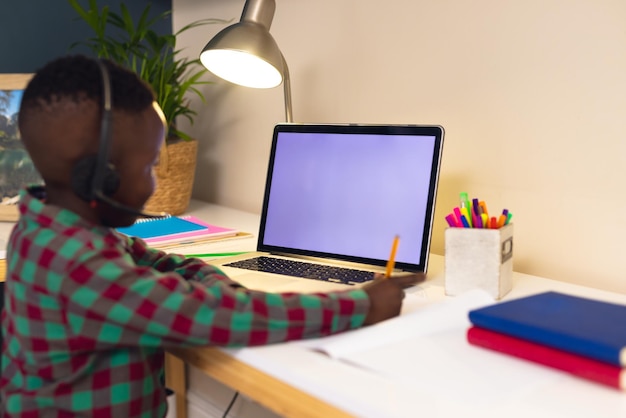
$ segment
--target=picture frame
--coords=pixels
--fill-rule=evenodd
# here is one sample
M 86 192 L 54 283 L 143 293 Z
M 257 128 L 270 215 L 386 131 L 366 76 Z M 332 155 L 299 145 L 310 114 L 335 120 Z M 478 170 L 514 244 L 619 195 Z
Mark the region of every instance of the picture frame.
M 16 221 L 18 217 L 17 201 L 19 190 L 28 184 L 41 183 L 41 179 L 22 143 L 17 124 L 19 110 L 22 94 L 33 74 L 29 73 L 0 73 L 0 221 Z

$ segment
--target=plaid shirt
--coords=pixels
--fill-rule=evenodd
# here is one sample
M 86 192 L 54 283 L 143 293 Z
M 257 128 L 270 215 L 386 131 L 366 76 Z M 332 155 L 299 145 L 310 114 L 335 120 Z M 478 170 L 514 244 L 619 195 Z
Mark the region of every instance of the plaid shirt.
M 7 256 L 8 265 L 2 326 L 4 334 L 1 364 L 0 397 L 6 417 L 163 417 L 167 408 L 162 382 L 164 349 L 168 347 L 202 345 L 237 346 L 257 345 L 326 335 L 361 326 L 369 305 L 365 292 L 359 289 L 315 295 L 267 293 L 243 289 L 217 269 L 197 259 L 190 259 L 149 248 L 141 239 L 124 237 L 111 229 L 89 223 L 70 211 L 44 203 L 35 196 L 35 189 L 22 193 L 20 207 L 21 217 L 11 235 Z

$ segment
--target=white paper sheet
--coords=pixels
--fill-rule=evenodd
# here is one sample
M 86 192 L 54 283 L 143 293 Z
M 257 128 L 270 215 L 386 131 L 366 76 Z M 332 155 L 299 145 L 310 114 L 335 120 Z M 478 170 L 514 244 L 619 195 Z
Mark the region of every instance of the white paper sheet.
M 332 336 L 316 339 L 292 342 L 324 353 L 335 359 L 351 360 L 353 354 L 367 351 L 377 348 L 398 345 L 398 343 L 434 333 L 470 325 L 467 317 L 468 311 L 475 308 L 488 305 L 493 303 L 493 298 L 481 290 L 475 290 L 446 300 L 436 304 L 429 304 L 422 294 L 418 293 L 408 294 L 405 301 L 409 311 L 397 317 L 374 325 Z M 421 301 L 422 307 L 419 307 Z

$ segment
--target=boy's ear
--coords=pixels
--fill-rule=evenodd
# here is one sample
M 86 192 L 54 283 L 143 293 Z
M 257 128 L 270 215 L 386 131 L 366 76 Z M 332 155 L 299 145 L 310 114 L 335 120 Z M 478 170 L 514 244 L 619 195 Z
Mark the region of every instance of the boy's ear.
M 96 169 L 98 161 L 98 155 L 94 154 L 83 158 L 76 162 L 72 170 L 71 181 L 71 186 L 74 193 L 82 199 L 89 202 L 95 199 L 97 188 L 106 196 L 109 197 L 115 194 L 119 187 L 120 183 L 120 179 L 115 167 L 112 163 L 108 162 L 104 166 L 104 172 L 102 175 L 102 185 L 96 185 L 93 184 Z

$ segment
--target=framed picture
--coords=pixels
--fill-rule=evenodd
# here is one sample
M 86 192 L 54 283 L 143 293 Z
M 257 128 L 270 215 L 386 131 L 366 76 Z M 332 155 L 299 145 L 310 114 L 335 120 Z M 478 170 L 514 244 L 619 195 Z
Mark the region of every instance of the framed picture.
M 23 146 L 18 128 L 18 113 L 23 91 L 33 74 L 0 74 L 0 221 L 14 221 L 18 218 L 17 200 L 20 189 L 29 184 L 42 183 L 40 176 Z

